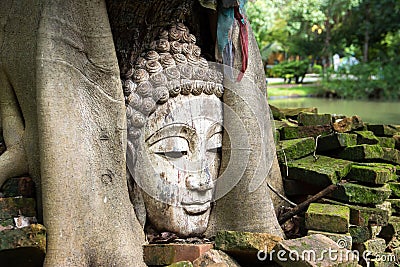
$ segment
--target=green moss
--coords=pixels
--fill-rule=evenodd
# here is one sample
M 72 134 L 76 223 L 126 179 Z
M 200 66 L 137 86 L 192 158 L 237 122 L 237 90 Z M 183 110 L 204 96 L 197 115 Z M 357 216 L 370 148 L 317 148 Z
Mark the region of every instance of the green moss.
M 369 131 L 375 132 L 374 133 L 375 135 L 380 136 L 392 136 L 396 134 L 399 131 L 395 125 L 385 125 L 371 124 L 367 126 Z
M 357 143 L 358 145 L 363 144 L 369 144 L 373 145 L 374 144 L 378 144 L 379 142 L 378 138 L 376 137 L 372 131 L 357 131 L 355 132 L 357 135 Z
M 395 147 L 395 139 L 392 137 L 377 137 L 378 141 L 379 139 L 379 144 L 381 147 L 392 148 L 394 149 Z
M 331 124 L 332 118 L 331 114 L 317 114 L 313 113 L 306 112 L 302 113 L 301 112 L 298 116 L 298 119 L 299 125 L 309 126 L 324 125 Z
M 288 179 L 303 181 L 310 184 L 321 186 L 327 186 L 331 184 L 336 184 L 339 180 L 347 175 L 351 168 L 352 162 L 340 159 L 336 159 L 324 156 L 319 156 L 317 161 L 313 156 L 309 156 L 288 163 L 289 172 Z
M 369 184 L 382 185 L 391 180 L 395 180 L 397 177 L 395 173 L 395 169 L 394 166 L 388 167 L 388 164 L 374 164 L 370 165 L 366 164 L 354 164 L 351 169 L 350 173 L 346 177 L 346 179 L 353 180 Z
M 390 188 L 386 185 L 379 187 L 370 187 L 358 184 L 350 183 L 346 183 L 339 186 L 337 190 L 332 193 L 332 197 L 339 200 L 351 203 L 362 204 L 381 204 L 390 196 L 391 192 Z
M 349 227 L 349 232 L 352 237 L 353 243 L 360 243 L 364 242 L 368 240 L 372 237 L 370 231 L 367 226 L 359 226 L 353 225 Z
M 337 205 L 325 204 L 315 203 L 311 203 L 305 215 L 305 221 L 307 229 L 338 233 L 344 233 L 348 232 L 349 225 L 350 211 L 348 207 Z
M 287 162 L 288 161 L 294 160 L 308 155 L 312 153 L 313 153 L 315 144 L 314 142 L 314 138 L 310 137 L 305 138 L 281 141 L 277 149 L 277 153 L 278 159 L 280 163 L 285 163 L 285 155 L 286 155 Z
M 318 141 L 317 152 L 321 152 L 325 151 L 334 150 L 345 147 L 357 145 L 357 135 L 355 134 L 343 133 L 336 133 L 326 136 L 325 136 L 318 138 Z
M 177 262 L 167 266 L 168 267 L 193 267 L 193 264 L 189 261 L 180 261 L 182 262 Z
M 400 151 L 396 149 L 388 148 L 382 148 L 383 152 L 383 154 L 382 159 L 388 162 L 395 164 L 400 164 Z
M 370 145 L 362 144 L 364 145 L 359 145 L 347 147 L 343 151 L 338 154 L 338 157 L 343 159 L 355 161 L 361 161 L 375 159 L 380 159 L 383 157 L 384 153 L 382 148 L 378 145 Z

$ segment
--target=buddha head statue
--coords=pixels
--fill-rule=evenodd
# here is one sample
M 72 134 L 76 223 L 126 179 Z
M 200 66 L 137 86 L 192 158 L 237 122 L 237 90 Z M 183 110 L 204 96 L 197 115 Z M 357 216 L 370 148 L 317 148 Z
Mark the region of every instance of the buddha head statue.
M 175 233 L 179 236 L 200 236 L 205 232 L 208 223 L 213 195 L 213 188 L 218 175 L 221 153 L 223 109 L 220 98 L 223 92 L 222 74 L 209 66 L 208 62 L 200 56 L 201 50 L 196 44 L 196 39 L 182 23 L 177 23 L 167 30 L 161 30 L 157 39 L 151 43 L 148 50 L 143 52 L 132 64 L 132 68 L 126 74 L 123 81 L 127 112 L 127 125 L 128 133 L 127 160 L 128 170 L 134 181 L 135 198 L 139 198 L 144 205 L 146 216 L 146 224 L 158 232 L 166 231 Z

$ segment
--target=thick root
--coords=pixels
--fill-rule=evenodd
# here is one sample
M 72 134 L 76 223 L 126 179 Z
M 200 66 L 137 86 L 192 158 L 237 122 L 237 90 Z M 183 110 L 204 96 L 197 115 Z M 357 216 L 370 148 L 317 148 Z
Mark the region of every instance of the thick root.
M 0 157 L 0 186 L 9 178 L 19 176 L 28 173 L 28 167 L 26 155 L 25 151 L 22 144 L 17 144 L 6 150 Z

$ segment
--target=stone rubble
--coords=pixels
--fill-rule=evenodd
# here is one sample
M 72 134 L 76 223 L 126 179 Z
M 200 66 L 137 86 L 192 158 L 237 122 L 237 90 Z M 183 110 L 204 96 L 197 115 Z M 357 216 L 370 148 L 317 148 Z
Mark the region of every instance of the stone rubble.
M 297 215 L 282 225 L 287 234 L 297 238 L 285 240 L 265 233 L 257 233 L 226 231 L 219 231 L 213 243 L 198 244 L 188 243 L 150 244 L 144 246 L 144 259 L 149 266 L 193 267 L 218 266 L 234 267 L 277 266 L 394 266 L 400 262 L 400 125 L 365 124 L 359 116 L 348 117 L 319 114 L 316 108 L 282 109 L 271 107 L 275 122 L 276 131 L 274 136 L 276 141 L 277 155 L 283 179 L 285 194 L 291 201 L 298 204 L 332 184 L 338 185 L 338 189 L 315 203 L 311 203 L 306 211 Z M 16 266 L 42 266 L 46 247 L 46 229 L 36 222 L 35 194 L 33 180 L 28 177 L 17 177 L 7 180 L 0 190 L 0 262 L 11 262 Z M 317 255 L 333 249 L 346 258 L 334 259 L 326 256 L 319 258 L 309 258 L 311 251 Z M 0 136 L 0 154 L 5 149 Z M 279 251 L 289 257 L 279 257 Z M 286 206 L 285 211 L 291 210 Z

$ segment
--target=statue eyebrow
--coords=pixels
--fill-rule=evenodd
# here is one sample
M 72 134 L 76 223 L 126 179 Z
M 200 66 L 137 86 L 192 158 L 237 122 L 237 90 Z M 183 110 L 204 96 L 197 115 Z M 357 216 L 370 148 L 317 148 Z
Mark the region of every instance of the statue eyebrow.
M 163 139 L 165 139 L 171 137 L 182 137 L 187 139 L 190 140 L 192 139 L 197 141 L 196 130 L 191 126 L 187 124 L 181 123 L 172 123 L 174 124 L 169 124 L 159 129 L 154 133 L 147 138 L 146 137 L 145 142 L 151 145 Z

